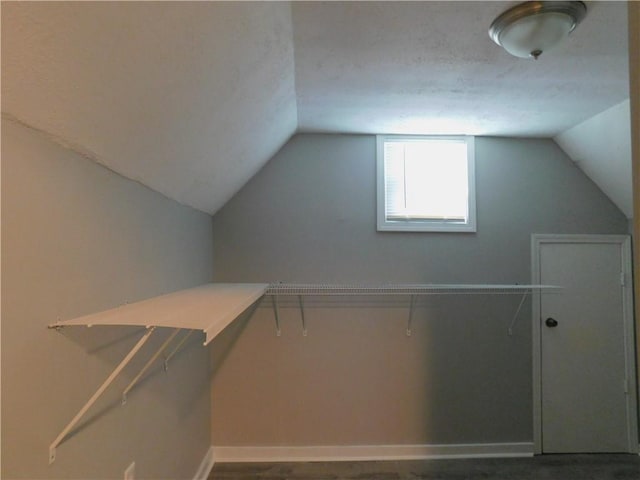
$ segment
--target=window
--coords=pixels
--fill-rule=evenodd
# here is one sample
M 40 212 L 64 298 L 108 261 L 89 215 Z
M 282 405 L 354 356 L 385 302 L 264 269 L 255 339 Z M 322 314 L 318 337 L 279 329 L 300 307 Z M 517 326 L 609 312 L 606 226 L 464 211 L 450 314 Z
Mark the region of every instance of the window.
M 474 137 L 377 136 L 377 179 L 378 183 L 377 214 L 377 230 L 392 231 L 476 232 L 475 208 Z

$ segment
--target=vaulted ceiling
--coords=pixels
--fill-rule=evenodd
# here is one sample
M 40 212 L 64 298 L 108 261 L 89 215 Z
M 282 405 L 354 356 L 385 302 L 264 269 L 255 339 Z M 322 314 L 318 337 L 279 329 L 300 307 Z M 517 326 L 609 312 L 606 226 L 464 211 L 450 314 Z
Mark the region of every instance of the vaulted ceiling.
M 566 42 L 536 61 L 513 58 L 492 42 L 486 31 L 492 20 L 513 2 L 229 2 L 42 2 L 2 3 L 2 114 L 43 132 L 77 151 L 184 204 L 213 214 L 240 189 L 296 131 L 379 133 L 448 133 L 509 136 L 554 137 L 628 98 L 626 3 L 622 2 L 587 2 L 589 15 Z

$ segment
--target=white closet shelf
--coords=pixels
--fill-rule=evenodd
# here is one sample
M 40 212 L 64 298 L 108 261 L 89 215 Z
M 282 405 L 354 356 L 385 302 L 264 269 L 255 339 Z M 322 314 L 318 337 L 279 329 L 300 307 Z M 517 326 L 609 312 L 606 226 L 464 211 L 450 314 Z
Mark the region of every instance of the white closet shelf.
M 268 288 L 268 284 L 240 284 L 212 283 L 125 305 L 108 310 L 52 324 L 49 328 L 57 328 L 74 325 L 83 325 L 88 326 L 97 325 L 159 327 L 200 330 L 206 334 L 205 346 L 209 342 L 245 310 L 263 296 Z
M 129 363 L 152 335 L 156 327 L 167 327 L 176 329 L 152 356 L 122 393 L 123 405 L 126 401 L 127 394 L 138 382 L 144 374 L 161 355 L 166 352 L 181 328 L 191 330 L 165 358 L 165 369 L 169 359 L 175 355 L 193 330 L 201 330 L 206 334 L 205 345 L 209 343 L 228 325 L 265 294 L 269 284 L 206 284 L 205 285 L 125 305 L 105 311 L 55 323 L 48 327 L 58 329 L 62 327 L 76 325 L 143 326 L 148 329 L 136 344 L 74 417 L 62 430 L 49 447 L 49 463 L 54 463 L 56 456 L 56 450 L 91 407 Z
M 128 394 L 157 359 L 167 351 L 181 329 L 190 330 L 164 358 L 166 369 L 168 361 L 178 352 L 194 329 L 205 333 L 205 346 L 209 343 L 227 326 L 248 308 L 266 295 L 272 298 L 276 324 L 277 335 L 280 335 L 280 329 L 277 300 L 278 296 L 298 296 L 304 336 L 307 334 L 303 296 L 405 295 L 410 297 L 410 309 L 406 335 L 411 335 L 411 325 L 414 306 L 414 297 L 420 295 L 471 294 L 522 294 L 522 299 L 509 327 L 509 336 L 526 297 L 532 293 L 553 290 L 560 287 L 544 285 L 443 285 L 429 284 L 383 285 L 378 286 L 352 285 L 259 283 L 249 284 L 212 283 L 125 305 L 105 311 L 55 323 L 48 326 L 57 329 L 72 325 L 142 326 L 148 329 L 131 350 L 51 444 L 49 450 L 49 463 L 54 462 L 56 455 L 56 450 L 90 408 L 123 370 L 152 335 L 156 327 L 166 327 L 176 329 L 150 358 L 142 369 L 123 391 L 123 404 Z
M 548 285 L 466 284 L 399 284 L 377 285 L 343 285 L 321 284 L 276 284 L 269 284 L 266 294 L 272 296 L 328 296 L 371 295 L 433 295 L 456 294 L 521 294 L 556 290 L 561 287 Z
M 279 297 L 298 297 L 304 337 L 307 335 L 303 297 L 310 296 L 398 296 L 410 297 L 409 316 L 406 333 L 410 337 L 412 320 L 416 297 L 430 295 L 521 295 L 522 297 L 508 329 L 508 335 L 512 335 L 514 326 L 526 298 L 533 293 L 545 293 L 560 289 L 560 287 L 549 285 L 489 284 L 402 284 L 368 285 L 306 284 L 294 284 L 275 283 L 270 284 L 264 295 L 272 297 L 272 303 L 276 325 L 276 335 L 281 336 L 278 302 Z
M 240 314 L 264 295 L 275 296 L 415 295 L 474 294 L 524 294 L 536 292 L 548 292 L 561 288 L 549 285 L 457 284 L 392 284 L 384 285 L 324 284 L 244 283 L 212 283 L 156 297 L 107 310 L 51 324 L 50 329 L 74 325 L 92 326 L 97 325 L 160 327 L 200 330 L 206 334 L 205 346 L 219 333 Z
M 559 289 L 560 287 L 548 285 L 490 284 L 397 284 L 375 285 L 334 284 L 234 283 L 212 283 L 125 305 L 108 310 L 52 324 L 49 328 L 58 328 L 74 325 L 108 325 L 154 327 L 166 327 L 180 329 L 201 330 L 206 334 L 205 345 L 209 343 L 228 325 L 245 310 L 265 295 L 275 298 L 295 296 L 301 298 L 305 296 L 378 296 L 467 295 L 475 294 L 496 295 L 527 295 L 535 292 L 544 293 Z M 277 304 L 273 304 L 277 317 Z

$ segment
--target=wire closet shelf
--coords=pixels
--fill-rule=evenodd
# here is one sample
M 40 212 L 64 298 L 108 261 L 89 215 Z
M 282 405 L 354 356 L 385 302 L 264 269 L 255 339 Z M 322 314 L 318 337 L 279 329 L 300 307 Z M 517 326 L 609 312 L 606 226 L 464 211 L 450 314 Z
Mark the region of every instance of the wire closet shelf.
M 327 296 L 412 295 L 444 295 L 477 294 L 489 294 L 493 295 L 504 294 L 509 295 L 528 294 L 536 292 L 550 292 L 560 288 L 556 286 L 546 285 L 523 285 L 515 284 L 511 285 L 491 284 L 396 284 L 374 285 L 336 284 L 295 284 L 271 283 L 264 294 L 271 296 Z

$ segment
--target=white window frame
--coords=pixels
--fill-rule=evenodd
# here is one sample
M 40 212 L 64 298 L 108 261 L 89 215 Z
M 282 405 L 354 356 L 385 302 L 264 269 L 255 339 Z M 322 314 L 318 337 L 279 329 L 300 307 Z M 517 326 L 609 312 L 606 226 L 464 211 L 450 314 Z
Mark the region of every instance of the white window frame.
M 476 200 L 475 177 L 475 144 L 473 136 L 435 136 L 413 135 L 376 135 L 377 147 L 377 231 L 442 232 L 476 232 Z M 461 222 L 438 220 L 390 220 L 386 219 L 385 196 L 385 177 L 384 144 L 388 140 L 401 141 L 440 140 L 448 140 L 465 141 L 467 145 L 468 198 L 468 212 L 466 222 Z

